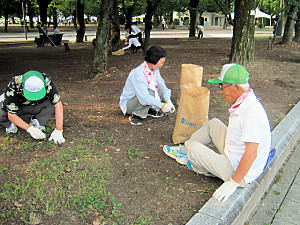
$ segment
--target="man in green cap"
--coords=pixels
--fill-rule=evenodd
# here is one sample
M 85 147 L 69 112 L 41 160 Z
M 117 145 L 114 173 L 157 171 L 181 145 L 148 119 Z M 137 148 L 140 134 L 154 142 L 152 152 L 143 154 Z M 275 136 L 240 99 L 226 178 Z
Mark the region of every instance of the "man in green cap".
M 35 139 L 43 139 L 47 136 L 42 132 L 45 131 L 45 125 L 51 116 L 55 113 L 56 122 L 56 126 L 49 139 L 59 144 L 66 142 L 62 135 L 63 129 L 63 106 L 57 90 L 50 76 L 44 73 L 36 71 L 29 71 L 24 74 L 13 77 L 7 87 L 5 93 L 4 92 L 0 112 L 0 121 L 6 128 L 6 133 L 16 133 L 19 127 L 27 131 Z M 29 124 L 24 121 L 20 116 L 24 115 L 31 115 L 32 117 Z
M 220 85 L 220 93 L 223 95 L 224 101 L 232 105 L 229 111 L 230 114 L 228 127 L 219 120 L 215 118 L 207 122 L 197 131 L 191 135 L 190 139 L 185 142 L 184 145 L 174 147 L 164 146 L 163 151 L 169 156 L 175 159 L 179 164 L 185 164 L 194 172 L 208 176 L 217 176 L 225 182 L 214 192 L 213 196 L 216 200 L 225 202 L 236 190 L 237 188 L 246 186 L 260 176 L 264 169 L 269 157 L 271 141 L 271 134 L 269 122 L 267 114 L 248 83 L 249 78 L 249 74 L 243 66 L 233 63 L 223 65 L 220 77 L 209 80 L 210 83 L 215 83 Z M 217 153 L 205 146 L 212 142 L 217 147 L 218 151 Z

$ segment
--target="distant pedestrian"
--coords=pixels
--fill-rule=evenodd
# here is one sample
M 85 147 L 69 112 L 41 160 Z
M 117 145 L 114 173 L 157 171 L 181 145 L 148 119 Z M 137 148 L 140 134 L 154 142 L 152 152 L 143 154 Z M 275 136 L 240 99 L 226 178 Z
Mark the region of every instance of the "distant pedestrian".
M 202 25 L 198 25 L 196 28 L 198 35 L 198 39 L 200 39 L 201 38 L 202 40 L 204 32 L 204 27 Z
M 161 22 L 162 26 L 163 31 L 164 30 L 166 26 L 166 22 L 164 18 L 163 18 Z

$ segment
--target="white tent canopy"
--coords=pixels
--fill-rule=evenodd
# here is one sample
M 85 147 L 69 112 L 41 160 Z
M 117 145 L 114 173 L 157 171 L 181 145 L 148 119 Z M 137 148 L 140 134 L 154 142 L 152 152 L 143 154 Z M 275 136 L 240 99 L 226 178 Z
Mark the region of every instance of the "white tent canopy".
M 258 6 L 255 11 L 255 18 L 263 18 L 261 17 L 271 19 L 271 15 L 270 15 L 259 10 Z
M 272 21 L 271 15 L 270 15 L 259 10 L 258 6 L 255 11 L 255 18 L 266 18 L 270 19 L 270 28 L 271 26 L 271 19 Z M 231 13 L 231 17 L 234 18 L 234 13 Z

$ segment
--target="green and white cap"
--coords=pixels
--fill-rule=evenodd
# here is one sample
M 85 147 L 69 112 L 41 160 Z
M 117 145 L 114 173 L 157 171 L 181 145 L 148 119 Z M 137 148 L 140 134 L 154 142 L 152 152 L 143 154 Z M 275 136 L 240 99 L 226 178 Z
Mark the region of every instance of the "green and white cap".
M 27 71 L 22 77 L 22 82 L 23 92 L 26 99 L 30 101 L 36 101 L 41 99 L 45 97 L 46 93 L 45 85 L 45 81 L 44 78 L 40 72 L 36 71 Z
M 221 73 L 219 77 L 214 79 L 208 80 L 209 83 L 220 83 L 239 84 L 244 84 L 248 83 L 249 78 L 250 74 L 246 71 L 244 67 L 240 65 L 235 63 L 230 63 L 232 64 L 225 64 L 222 69 Z

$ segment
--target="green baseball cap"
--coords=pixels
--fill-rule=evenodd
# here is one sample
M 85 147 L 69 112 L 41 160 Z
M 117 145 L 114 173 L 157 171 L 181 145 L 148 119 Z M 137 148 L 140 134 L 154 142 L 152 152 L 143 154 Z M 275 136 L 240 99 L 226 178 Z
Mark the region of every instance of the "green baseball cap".
M 244 84 L 248 83 L 249 78 L 250 74 L 246 71 L 244 67 L 240 65 L 235 63 L 230 63 L 232 64 L 225 64 L 222 69 L 221 73 L 219 77 L 214 79 L 208 80 L 209 83 L 220 83 L 239 84 Z
M 22 75 L 22 82 L 23 92 L 26 99 L 30 101 L 34 101 L 39 100 L 45 97 L 46 93 L 45 82 L 44 78 L 40 72 L 36 71 L 29 71 Z

